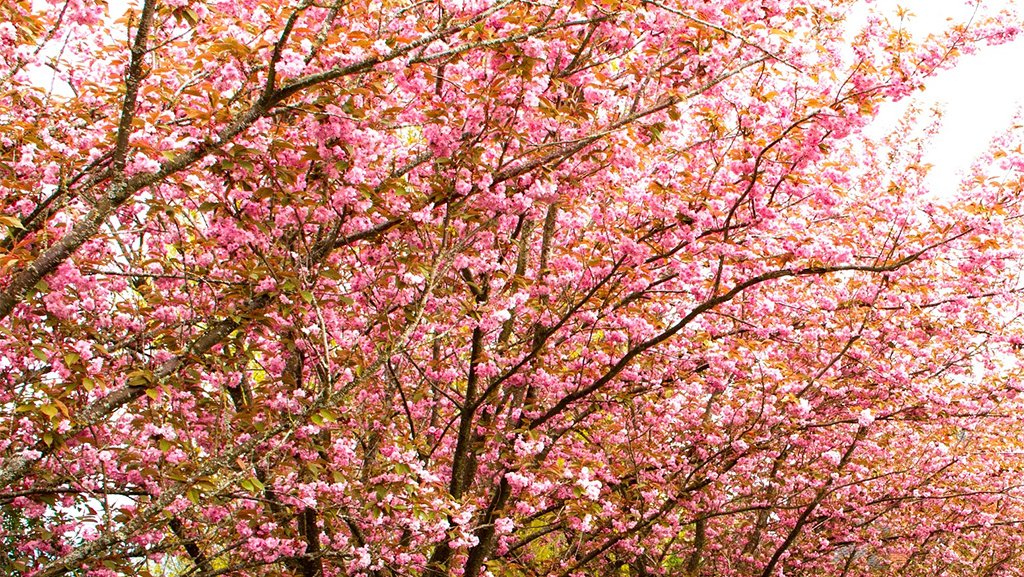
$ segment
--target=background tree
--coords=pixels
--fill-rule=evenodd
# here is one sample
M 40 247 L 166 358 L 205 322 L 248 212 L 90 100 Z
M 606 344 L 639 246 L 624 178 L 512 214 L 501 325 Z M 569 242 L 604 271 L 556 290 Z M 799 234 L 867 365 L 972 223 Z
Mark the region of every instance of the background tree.
M 903 97 L 966 49 L 1012 38 L 1018 29 L 1007 15 L 989 15 L 920 42 L 878 17 L 857 35 L 845 28 L 848 2 L 363 2 L 142 1 L 115 22 L 99 1 L 21 2 L 3 4 L 0 218 L 9 230 L 0 247 L 2 411 L 0 504 L 17 512 L 0 537 L 13 547 L 7 570 L 36 576 L 146 574 L 158 568 L 189 575 L 554 575 L 1001 574 L 1021 570 L 1019 452 L 1019 144 L 1009 131 L 960 200 L 936 201 L 923 194 L 920 142 L 865 140 L 859 133 L 883 101 Z M 55 89 L 40 88 L 31 70 L 52 67 Z

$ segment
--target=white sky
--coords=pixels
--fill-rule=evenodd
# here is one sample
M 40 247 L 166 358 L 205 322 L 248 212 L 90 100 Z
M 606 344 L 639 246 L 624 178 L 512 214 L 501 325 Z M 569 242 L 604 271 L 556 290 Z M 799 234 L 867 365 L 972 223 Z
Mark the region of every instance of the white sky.
M 884 107 L 880 116 L 869 129 L 869 134 L 876 135 L 892 129 L 912 101 L 924 112 L 938 105 L 943 109 L 942 128 L 932 143 L 924 161 L 934 165 L 926 180 L 927 185 L 938 195 L 952 194 L 959 182 L 959 176 L 987 146 L 992 137 L 1008 127 L 1024 98 L 1024 38 L 1007 44 L 983 47 L 974 55 L 962 57 L 955 68 L 940 72 L 926 83 L 926 90 L 909 99 Z M 916 16 L 908 22 L 908 27 L 915 36 L 948 27 L 947 17 L 953 22 L 967 22 L 975 11 L 970 3 L 963 0 L 877 0 L 875 9 L 895 16 L 897 4 L 910 10 Z M 989 9 L 1022 4 L 1012 0 L 986 1 Z

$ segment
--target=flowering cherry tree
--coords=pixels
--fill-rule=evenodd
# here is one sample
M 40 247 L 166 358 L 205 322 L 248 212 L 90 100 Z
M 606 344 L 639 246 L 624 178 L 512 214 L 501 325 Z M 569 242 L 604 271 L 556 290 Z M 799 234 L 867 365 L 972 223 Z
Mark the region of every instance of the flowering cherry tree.
M 6 573 L 37 576 L 394 575 L 999 575 L 1024 571 L 1021 421 L 1021 167 L 1020 129 L 1006 131 L 965 181 L 961 198 L 934 198 L 923 184 L 922 139 L 866 139 L 860 132 L 884 103 L 904 97 L 963 53 L 1015 37 L 1011 15 L 988 13 L 923 40 L 906 34 L 899 14 L 851 26 L 851 2 L 636 0 L 541 2 L 522 0 L 138 0 L 122 15 L 102 0 L 10 0 L 0 7 L 0 414 L 0 560 Z

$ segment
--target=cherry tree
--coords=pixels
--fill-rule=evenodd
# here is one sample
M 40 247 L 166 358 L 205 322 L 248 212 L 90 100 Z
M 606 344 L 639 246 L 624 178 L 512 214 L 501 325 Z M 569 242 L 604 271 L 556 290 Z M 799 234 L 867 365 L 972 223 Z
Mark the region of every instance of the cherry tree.
M 984 44 L 1008 41 L 1019 31 L 1011 14 L 989 13 L 922 40 L 906 33 L 900 13 L 851 25 L 853 2 L 425 0 L 140 0 L 120 16 L 102 0 L 15 0 L 0 6 L 0 219 L 7 231 L 0 244 L 0 539 L 6 572 L 25 575 L 426 575 L 998 575 L 1024 571 L 1020 443 L 1021 382 L 1021 129 L 1011 127 L 976 165 L 957 198 L 935 199 L 925 187 L 922 140 L 903 137 L 922 115 L 910 114 L 898 135 L 873 141 L 860 133 L 882 105 L 918 90 L 930 75 Z

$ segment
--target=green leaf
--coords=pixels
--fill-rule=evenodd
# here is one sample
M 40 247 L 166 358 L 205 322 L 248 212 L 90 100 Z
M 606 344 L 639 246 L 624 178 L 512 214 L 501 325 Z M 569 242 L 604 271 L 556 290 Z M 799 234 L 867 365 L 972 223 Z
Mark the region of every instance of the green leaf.
M 129 386 L 140 387 L 147 385 L 151 382 L 151 374 L 149 371 L 138 370 L 130 372 L 126 375 Z
M 25 228 L 21 222 L 19 218 L 11 215 L 0 215 L 0 223 L 4 224 L 11 228 L 15 228 L 24 230 Z
M 182 482 L 187 481 L 187 477 L 179 471 L 173 469 L 167 473 L 167 477 L 173 480 Z

